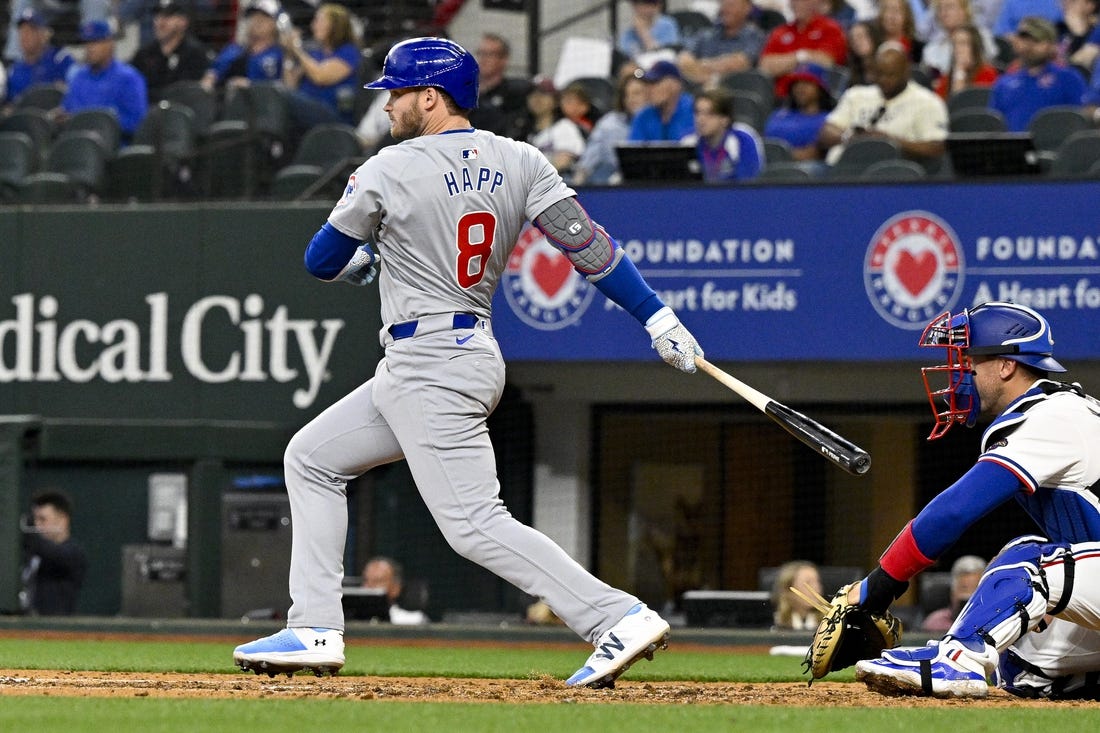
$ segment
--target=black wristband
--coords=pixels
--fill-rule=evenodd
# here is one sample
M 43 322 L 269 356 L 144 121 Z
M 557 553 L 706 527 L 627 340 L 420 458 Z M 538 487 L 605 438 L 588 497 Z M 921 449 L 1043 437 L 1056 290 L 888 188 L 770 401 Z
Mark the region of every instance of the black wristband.
M 873 613 L 881 614 L 887 610 L 894 600 L 904 593 L 909 588 L 909 582 L 896 580 L 880 567 L 875 568 L 866 578 L 867 596 L 859 606 Z

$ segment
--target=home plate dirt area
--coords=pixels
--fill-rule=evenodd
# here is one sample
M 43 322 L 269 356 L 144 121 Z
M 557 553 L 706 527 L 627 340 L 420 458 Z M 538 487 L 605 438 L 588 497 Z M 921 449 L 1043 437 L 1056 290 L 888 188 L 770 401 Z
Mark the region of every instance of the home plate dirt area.
M 0 670 L 0 696 L 153 697 L 175 698 L 290 699 L 299 698 L 504 703 L 574 703 L 597 704 L 621 703 L 876 707 L 899 705 L 929 707 L 954 706 L 980 707 L 1043 706 L 1074 707 L 1090 703 L 1032 701 L 1015 698 L 995 689 L 987 699 L 958 701 L 908 697 L 896 698 L 872 693 L 859 684 L 820 682 L 808 687 L 805 683 L 748 683 L 619 681 L 613 690 L 573 689 L 554 678 L 512 679 L 413 678 L 336 676 L 319 678 L 309 675 L 262 677 L 251 674 L 199 674 L 38 670 Z

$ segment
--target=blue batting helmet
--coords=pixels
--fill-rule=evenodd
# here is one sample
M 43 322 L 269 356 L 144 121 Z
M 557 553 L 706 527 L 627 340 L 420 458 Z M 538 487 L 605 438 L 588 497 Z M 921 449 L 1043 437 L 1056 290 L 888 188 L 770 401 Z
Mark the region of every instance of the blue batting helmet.
M 457 43 L 447 39 L 431 37 L 422 37 L 403 41 L 393 46 L 385 58 L 382 77 L 367 84 L 364 88 L 387 90 L 415 87 L 435 87 L 447 92 L 461 109 L 472 109 L 477 107 L 479 67 L 473 55 Z

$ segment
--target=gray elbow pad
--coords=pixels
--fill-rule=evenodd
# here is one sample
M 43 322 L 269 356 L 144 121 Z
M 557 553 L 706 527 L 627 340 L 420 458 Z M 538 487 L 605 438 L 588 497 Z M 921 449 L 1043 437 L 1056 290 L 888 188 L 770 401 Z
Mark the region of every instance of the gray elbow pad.
M 603 273 L 614 263 L 616 247 L 606 232 L 589 218 L 587 213 L 575 198 L 568 198 L 553 204 L 535 219 L 535 223 L 553 245 L 563 251 L 577 270 L 589 277 Z

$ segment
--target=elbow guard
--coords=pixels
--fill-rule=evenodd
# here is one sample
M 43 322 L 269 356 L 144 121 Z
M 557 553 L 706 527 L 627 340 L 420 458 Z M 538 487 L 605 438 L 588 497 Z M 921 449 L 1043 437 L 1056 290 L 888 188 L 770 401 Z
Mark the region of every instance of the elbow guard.
M 568 198 L 553 204 L 535 219 L 534 223 L 549 241 L 566 255 L 576 269 L 590 279 L 608 270 L 614 263 L 616 248 L 613 241 L 602 228 L 592 222 L 587 213 L 574 198 Z

